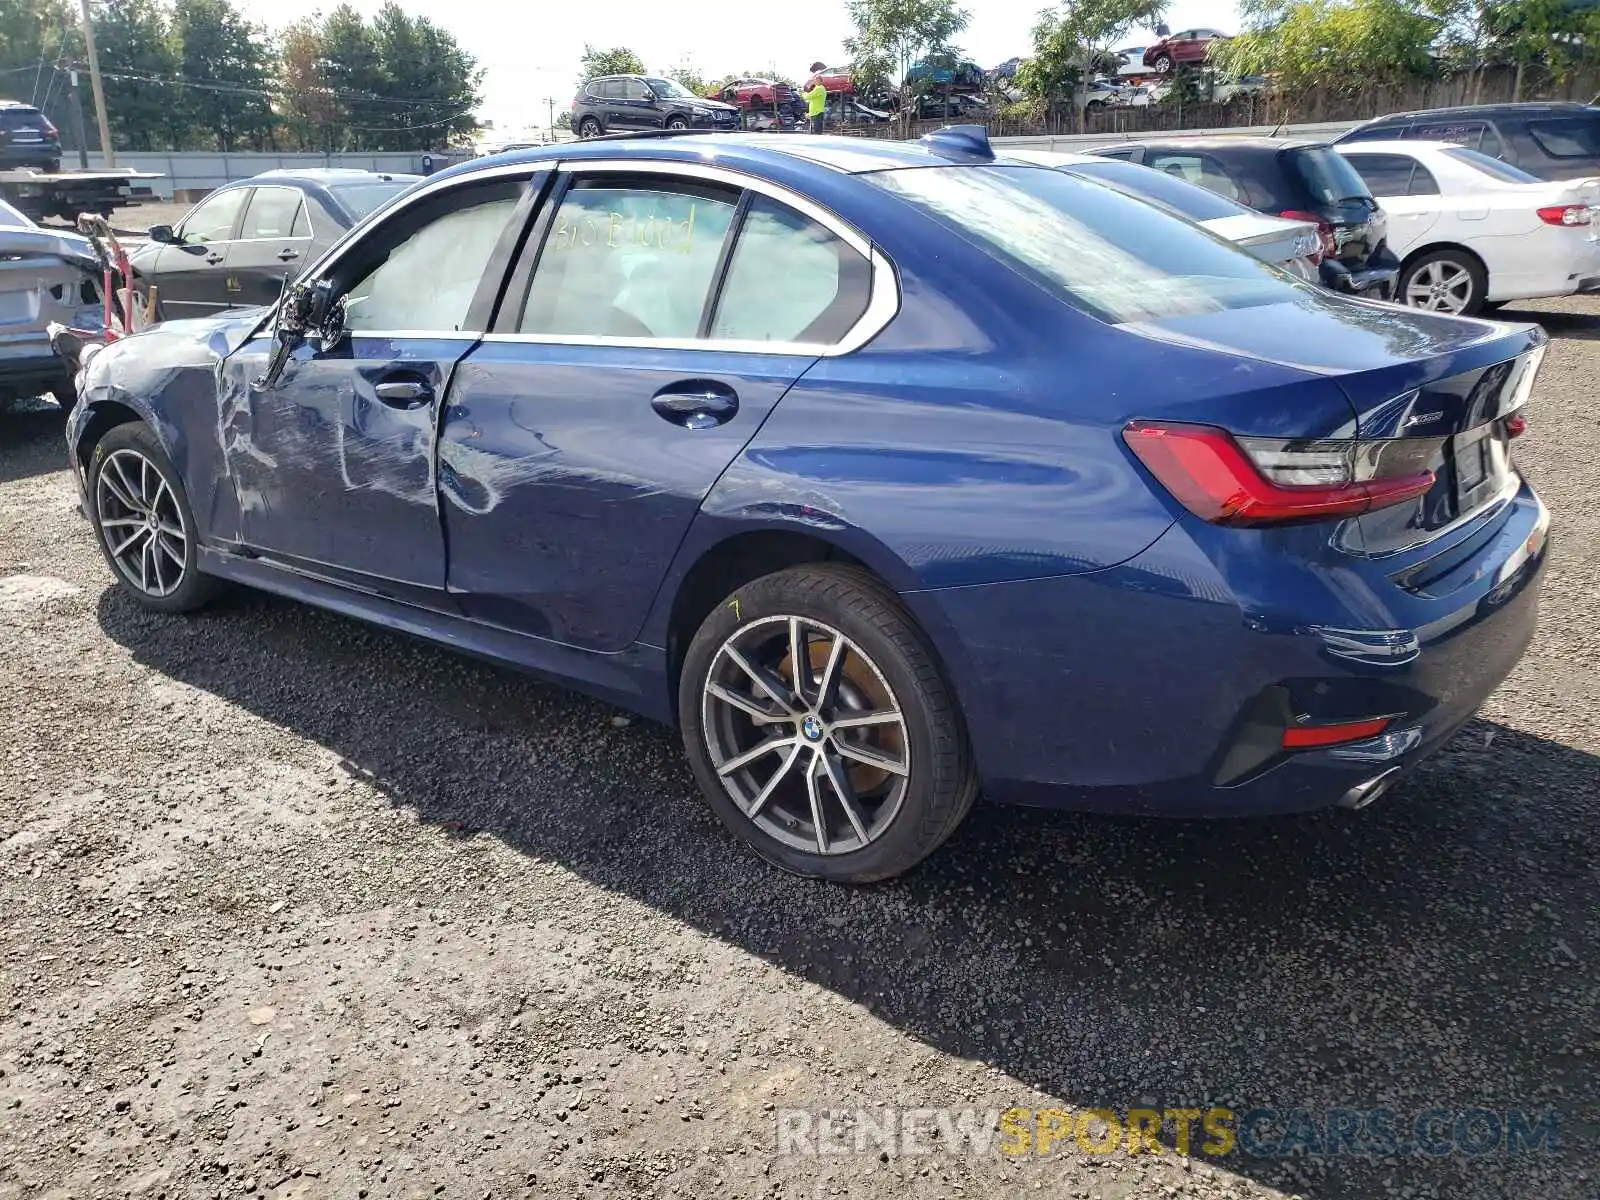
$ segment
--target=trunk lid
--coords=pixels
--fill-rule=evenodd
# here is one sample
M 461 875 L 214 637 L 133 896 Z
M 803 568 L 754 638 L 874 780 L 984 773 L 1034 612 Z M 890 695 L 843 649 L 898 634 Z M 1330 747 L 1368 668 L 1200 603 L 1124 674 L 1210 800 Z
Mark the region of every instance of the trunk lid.
M 1315 145 L 1284 150 L 1287 169 L 1304 187 L 1308 200 L 1308 210 L 1332 226 L 1336 259 L 1358 270 L 1386 240 L 1388 219 L 1362 178 L 1341 154 L 1329 146 Z

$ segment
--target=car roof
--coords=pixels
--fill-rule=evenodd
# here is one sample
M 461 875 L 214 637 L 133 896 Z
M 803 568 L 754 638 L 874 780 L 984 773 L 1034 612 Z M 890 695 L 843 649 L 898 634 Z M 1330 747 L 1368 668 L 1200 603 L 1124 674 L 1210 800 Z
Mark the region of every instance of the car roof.
M 16 110 L 28 112 L 36 112 L 40 111 L 36 106 L 22 102 L 7 100 L 0 100 L 0 109 L 11 110 Z
M 1548 101 L 1544 102 L 1513 102 L 1414 110 L 1390 114 L 1369 121 L 1359 128 L 1405 123 L 1419 119 L 1458 118 L 1473 118 L 1482 119 L 1511 116 L 1537 117 L 1542 116 L 1592 114 L 1600 118 L 1600 108 L 1573 101 Z
M 622 158 L 673 162 L 692 161 L 761 173 L 764 169 L 809 164 L 849 175 L 911 167 L 925 167 L 976 161 L 942 156 L 926 144 L 840 136 L 806 136 L 752 133 L 724 133 L 641 137 L 635 136 L 603 137 L 486 157 L 455 166 L 437 176 L 468 174 L 488 166 Z M 995 164 L 1032 165 L 997 152 Z
M 364 181 L 387 181 L 414 182 L 423 176 L 406 173 L 377 172 L 356 168 L 276 168 L 237 183 L 246 183 L 266 179 L 281 183 L 300 183 L 321 186 Z
M 1330 144 L 1320 139 L 1301 137 L 1266 137 L 1243 135 L 1227 136 L 1155 138 L 1142 139 L 1095 148 L 1095 152 L 1126 149 L 1138 146 L 1154 146 L 1169 150 L 1176 147 L 1212 150 L 1246 151 L 1267 154 L 1284 150 L 1326 146 Z

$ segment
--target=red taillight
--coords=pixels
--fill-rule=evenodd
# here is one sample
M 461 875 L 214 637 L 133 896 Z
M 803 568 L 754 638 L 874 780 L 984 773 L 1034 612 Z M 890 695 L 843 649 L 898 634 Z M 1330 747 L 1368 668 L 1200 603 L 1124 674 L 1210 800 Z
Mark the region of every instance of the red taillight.
M 1318 254 L 1312 260 L 1320 264 L 1321 258 L 1334 258 L 1337 252 L 1337 243 L 1333 227 L 1329 222 L 1313 213 L 1300 210 L 1285 210 L 1279 215 L 1286 219 L 1305 221 L 1316 224 L 1320 246 Z
M 59 136 L 58 130 L 49 119 L 41 115 L 41 124 L 44 134 L 48 137 L 54 138 Z
M 1513 414 L 1505 419 L 1504 426 L 1508 439 L 1513 439 L 1521 436 L 1527 431 L 1528 423 L 1525 417 L 1520 414 Z
M 1122 433 L 1131 450 L 1185 508 L 1210 523 L 1239 526 L 1258 526 L 1347 518 L 1423 496 L 1434 484 L 1434 472 L 1414 468 L 1438 451 L 1440 439 L 1396 439 L 1386 442 L 1326 441 L 1239 438 L 1218 427 L 1164 422 L 1132 421 Z
M 1576 226 L 1589 226 L 1593 219 L 1592 209 L 1586 204 L 1570 204 L 1540 208 L 1536 211 L 1542 221 L 1550 225 L 1571 227 Z
M 1333 746 L 1375 737 L 1382 733 L 1392 721 L 1391 717 L 1380 717 L 1357 721 L 1314 725 L 1296 725 L 1285 730 L 1282 736 L 1282 748 L 1286 750 L 1299 750 Z

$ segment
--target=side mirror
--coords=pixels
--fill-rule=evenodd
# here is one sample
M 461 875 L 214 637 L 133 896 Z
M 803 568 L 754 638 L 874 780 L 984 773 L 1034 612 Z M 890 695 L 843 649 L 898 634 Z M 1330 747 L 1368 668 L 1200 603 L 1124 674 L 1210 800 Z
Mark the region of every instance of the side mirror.
M 271 348 L 263 374 L 251 383 L 257 390 L 268 390 L 275 386 L 281 377 L 293 352 L 306 341 L 314 306 L 314 290 L 306 285 L 290 285 L 286 279 L 274 317 Z
M 178 241 L 173 228 L 170 224 L 159 224 L 150 227 L 147 237 L 152 243 L 167 244 L 173 244 Z

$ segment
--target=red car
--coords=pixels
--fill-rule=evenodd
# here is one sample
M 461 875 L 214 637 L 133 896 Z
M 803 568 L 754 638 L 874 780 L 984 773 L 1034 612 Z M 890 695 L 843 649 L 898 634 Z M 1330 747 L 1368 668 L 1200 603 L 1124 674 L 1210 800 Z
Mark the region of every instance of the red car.
M 830 67 L 819 73 L 818 77 L 824 88 L 831 94 L 850 94 L 854 92 L 851 70 L 847 65 L 843 67 Z
M 787 84 L 766 79 L 739 79 L 728 84 L 719 92 L 717 98 L 741 108 L 771 108 L 776 104 L 783 105 L 789 103 L 794 94 Z
M 1214 42 L 1226 39 L 1227 35 L 1213 29 L 1202 28 L 1189 30 L 1163 36 L 1161 40 L 1146 49 L 1143 56 L 1143 64 L 1162 74 L 1171 73 L 1176 66 L 1197 65 L 1205 61 Z

